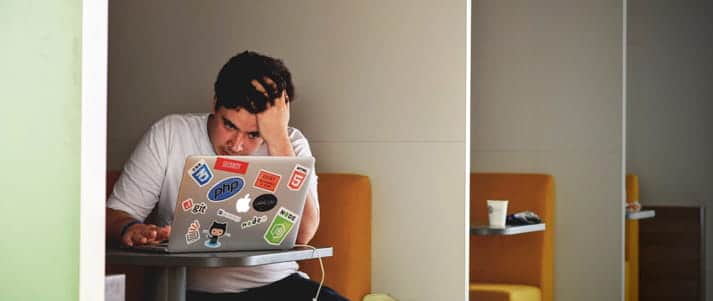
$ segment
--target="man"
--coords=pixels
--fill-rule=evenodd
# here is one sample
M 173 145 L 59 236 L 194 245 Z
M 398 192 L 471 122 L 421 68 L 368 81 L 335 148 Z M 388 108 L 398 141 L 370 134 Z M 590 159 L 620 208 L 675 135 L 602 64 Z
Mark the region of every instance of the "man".
M 168 238 L 180 181 L 186 156 L 195 154 L 220 155 L 312 156 L 308 142 L 299 130 L 289 127 L 289 105 L 294 96 L 291 74 L 282 61 L 253 52 L 246 51 L 231 58 L 220 71 L 214 86 L 215 92 L 212 114 L 170 115 L 153 124 L 138 144 L 125 166 L 107 203 L 107 239 L 128 246 L 157 243 Z M 188 300 L 312 300 L 319 284 L 299 275 L 295 261 L 251 267 L 189 268 L 187 278 Z M 315 178 L 307 196 L 296 240 L 298 244 L 307 244 L 316 233 L 319 223 L 319 209 Z M 330 289 L 323 287 L 318 300 L 346 300 Z M 150 224 L 146 219 L 155 207 L 157 220 Z

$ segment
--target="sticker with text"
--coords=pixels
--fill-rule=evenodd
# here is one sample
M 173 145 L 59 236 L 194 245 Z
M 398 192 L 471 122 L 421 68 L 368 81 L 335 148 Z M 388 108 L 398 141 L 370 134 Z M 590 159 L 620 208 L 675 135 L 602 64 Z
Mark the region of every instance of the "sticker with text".
M 187 172 L 193 180 L 201 187 L 202 187 L 209 183 L 213 177 L 213 173 L 212 172 L 204 160 L 200 160 Z
M 227 231 L 227 223 L 223 223 L 215 221 L 214 220 L 208 230 L 204 230 L 202 231 L 208 235 L 208 239 L 204 243 L 205 246 L 209 248 L 217 248 L 221 247 L 221 243 L 218 239 L 224 236 L 228 237 L 232 236 Z
M 276 196 L 271 194 L 264 194 L 259 196 L 254 200 L 252 205 L 254 209 L 260 212 L 263 212 L 268 211 L 273 208 L 274 208 L 278 201 Z
M 227 171 L 229 172 L 241 174 L 246 174 L 249 163 L 242 161 L 218 157 L 215 162 L 214 169 L 219 170 Z
M 264 235 L 264 238 L 267 243 L 273 245 L 278 245 L 282 243 L 292 229 L 295 223 L 298 216 L 294 213 L 283 207 L 281 207 L 278 212 L 274 217 L 270 225 Z
M 309 169 L 305 167 L 298 164 L 293 170 L 287 185 L 290 190 L 297 191 L 301 189 L 309 173 Z
M 207 209 L 207 204 L 205 202 L 201 202 L 201 203 L 195 203 L 191 211 L 192 214 L 205 214 Z
M 187 199 L 182 202 L 181 201 L 181 206 L 183 210 L 184 211 L 188 211 L 192 209 L 193 207 L 193 200 L 189 198 L 190 199 Z
M 244 229 L 249 228 L 262 223 L 266 222 L 268 218 L 266 217 L 268 216 L 264 215 L 259 217 L 258 216 L 254 216 L 253 218 L 242 223 L 241 224 L 241 228 Z
M 264 190 L 270 192 L 274 193 L 279 183 L 281 176 L 277 174 L 264 170 L 260 170 L 257 176 L 253 185 L 256 188 Z
M 224 210 L 225 209 L 218 209 L 217 211 L 217 215 L 228 219 L 238 223 L 241 221 L 241 217 Z
M 236 211 L 239 213 L 244 213 L 249 211 L 250 207 L 250 202 L 251 200 L 249 192 L 248 194 L 237 200 L 236 205 Z
M 242 190 L 244 183 L 243 177 L 233 177 L 227 178 L 222 181 L 217 183 L 209 190 L 207 194 L 207 198 L 211 201 L 216 202 L 220 202 L 233 196 Z
M 185 235 L 186 243 L 189 245 L 196 242 L 200 240 L 200 224 L 198 220 L 194 220 L 189 226 L 186 234 Z

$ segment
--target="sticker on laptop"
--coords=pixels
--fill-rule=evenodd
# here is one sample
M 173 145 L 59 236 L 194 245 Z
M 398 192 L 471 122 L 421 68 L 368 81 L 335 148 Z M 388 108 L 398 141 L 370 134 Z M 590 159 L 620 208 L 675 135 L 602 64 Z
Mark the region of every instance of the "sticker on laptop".
M 239 213 L 244 213 L 249 211 L 250 209 L 250 202 L 251 200 L 249 192 L 248 194 L 237 200 L 236 205 L 236 211 Z
M 184 211 L 188 211 L 192 209 L 193 207 L 193 200 L 189 198 L 181 202 L 181 207 L 183 210 Z
M 225 200 L 233 196 L 242 190 L 244 183 L 243 177 L 233 177 L 227 178 L 220 182 L 216 184 L 209 190 L 207 194 L 207 198 L 211 201 L 216 202 L 220 202 Z
M 204 202 L 200 202 L 202 203 L 197 203 L 193 205 L 193 207 L 191 211 L 192 214 L 205 214 L 207 209 L 207 204 Z
M 204 233 L 207 233 L 208 239 L 204 243 L 205 246 L 209 248 L 218 248 L 222 246 L 219 240 L 222 236 L 230 237 L 230 233 L 227 233 L 227 223 L 222 223 L 213 221 L 209 229 L 207 230 L 203 230 Z
M 274 193 L 279 183 L 281 176 L 277 174 L 261 169 L 258 174 L 253 185 L 256 188 L 263 190 Z
M 287 185 L 290 190 L 297 191 L 301 189 L 309 173 L 309 169 L 301 165 L 297 164 L 293 170 Z
M 266 222 L 268 218 L 266 217 L 268 216 L 265 215 L 258 217 L 259 216 L 255 216 L 251 219 L 241 223 L 241 229 L 244 229 L 249 228 L 262 223 Z
M 241 217 L 224 210 L 223 208 L 217 210 L 217 215 L 233 221 L 237 223 L 238 223 L 241 221 Z
M 246 174 L 249 163 L 242 161 L 218 157 L 215 162 L 214 169 L 219 170 L 231 172 L 233 173 Z
M 278 212 L 274 217 L 270 225 L 264 235 L 264 238 L 267 243 L 273 245 L 280 245 L 290 232 L 294 225 L 298 216 L 294 213 L 283 207 L 281 207 Z
M 200 224 L 198 220 L 194 220 L 189 226 L 186 235 L 185 233 L 185 237 L 187 245 L 189 245 L 196 242 L 200 240 Z
M 254 209 L 260 212 L 264 212 L 268 211 L 276 206 L 278 200 L 276 196 L 272 194 L 264 194 L 259 196 L 254 200 L 252 205 Z
M 188 173 L 193 180 L 201 187 L 202 187 L 209 183 L 213 177 L 213 173 L 212 172 L 204 160 L 199 160 L 195 165 L 189 169 Z

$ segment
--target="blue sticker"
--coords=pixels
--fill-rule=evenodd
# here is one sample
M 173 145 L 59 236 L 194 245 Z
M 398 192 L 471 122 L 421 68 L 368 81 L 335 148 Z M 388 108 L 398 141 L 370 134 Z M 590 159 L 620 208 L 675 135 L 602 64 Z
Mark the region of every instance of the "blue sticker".
M 244 182 L 243 178 L 239 177 L 231 177 L 224 180 L 214 185 L 207 193 L 207 197 L 210 201 L 219 202 L 229 198 L 241 191 L 244 186 Z
M 201 187 L 202 187 L 209 183 L 213 177 L 212 172 L 204 160 L 201 160 L 195 164 L 189 171 L 191 178 Z

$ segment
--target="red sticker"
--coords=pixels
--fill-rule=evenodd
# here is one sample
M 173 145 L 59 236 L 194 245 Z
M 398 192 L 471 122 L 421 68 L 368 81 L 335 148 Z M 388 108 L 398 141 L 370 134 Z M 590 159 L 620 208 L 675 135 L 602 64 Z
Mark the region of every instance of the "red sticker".
M 241 174 L 246 174 L 249 163 L 247 162 L 219 157 L 215 162 L 214 169 L 226 171 Z
M 295 191 L 300 190 L 304 183 L 309 172 L 309 170 L 305 167 L 300 165 L 296 165 L 292 172 L 290 179 L 287 186 L 291 190 Z
M 192 209 L 194 205 L 193 204 L 193 200 L 191 199 L 186 199 L 188 200 L 184 200 L 181 204 L 182 208 L 184 211 L 188 211 Z
M 256 179 L 253 186 L 257 188 L 271 192 L 275 192 L 280 180 L 281 176 L 277 174 L 269 172 L 264 170 L 260 170 Z

